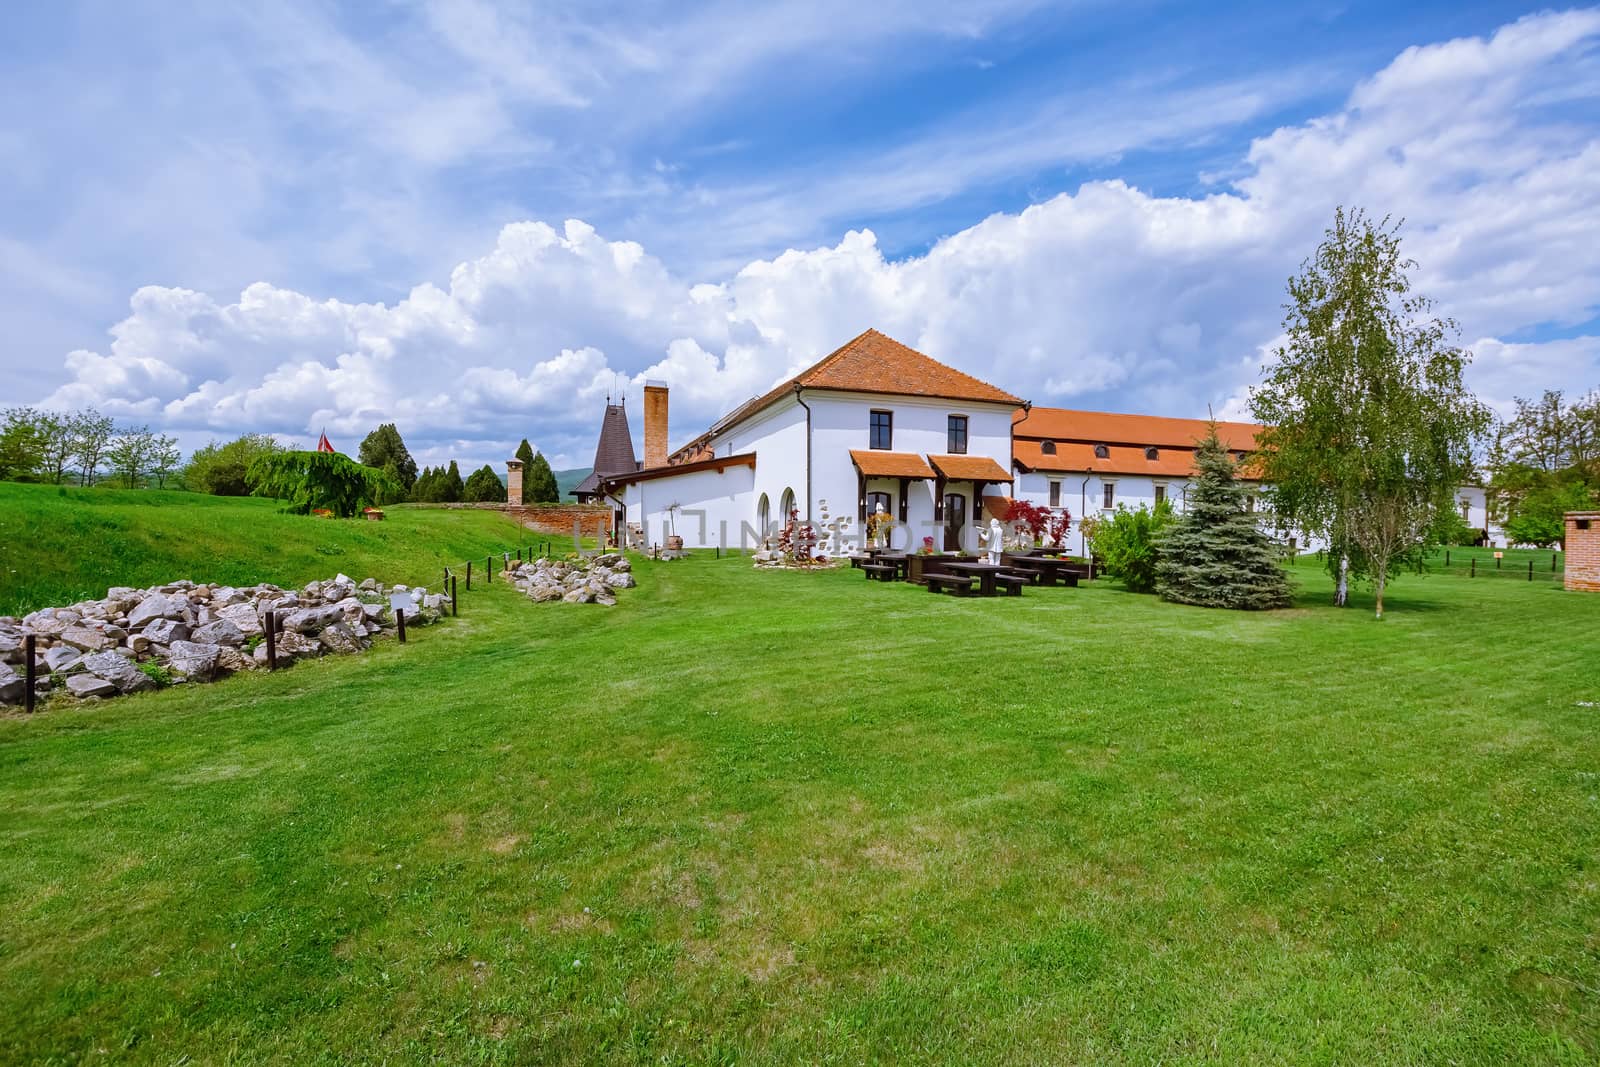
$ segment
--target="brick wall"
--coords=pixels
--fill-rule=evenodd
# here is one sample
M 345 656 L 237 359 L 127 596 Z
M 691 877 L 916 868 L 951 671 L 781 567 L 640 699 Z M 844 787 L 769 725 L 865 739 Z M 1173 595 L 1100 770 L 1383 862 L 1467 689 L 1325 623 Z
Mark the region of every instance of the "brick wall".
M 569 504 L 507 508 L 513 518 L 525 527 L 556 537 L 571 537 L 576 522 L 584 538 L 598 539 L 611 531 L 612 509 L 606 506 Z
M 1565 587 L 1569 590 L 1600 592 L 1600 511 L 1568 513 L 1565 518 Z

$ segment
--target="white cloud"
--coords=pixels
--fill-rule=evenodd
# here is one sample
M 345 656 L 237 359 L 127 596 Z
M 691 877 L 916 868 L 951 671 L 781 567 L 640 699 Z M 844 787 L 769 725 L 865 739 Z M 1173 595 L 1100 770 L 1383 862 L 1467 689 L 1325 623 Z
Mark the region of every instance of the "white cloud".
M 870 325 L 1035 401 L 1181 414 L 1240 414 L 1239 400 L 1278 330 L 1284 280 L 1310 251 L 1339 202 L 1406 217 L 1406 250 L 1422 263 L 1415 281 L 1462 324 L 1480 358 L 1472 379 L 1493 404 L 1547 385 L 1582 390 L 1600 382 L 1596 338 L 1508 343 L 1540 327 L 1582 325 L 1600 306 L 1600 139 L 1565 113 L 1576 94 L 1596 95 L 1590 70 L 1600 14 L 1580 12 L 1523 19 L 1492 36 L 1409 50 L 1354 90 L 1340 111 L 1257 139 L 1234 182 L 1205 197 L 1156 196 L 1118 181 L 1095 182 L 1013 214 L 999 213 L 937 242 L 924 255 L 887 260 L 870 231 L 850 231 L 837 244 L 755 260 L 721 281 L 692 283 L 635 242 L 608 239 L 583 222 L 508 224 L 487 253 L 461 263 L 442 286 L 424 282 L 394 304 L 350 304 L 256 283 L 229 304 L 184 288 L 140 288 L 107 353 L 73 352 L 71 382 L 46 401 L 161 419 L 192 434 L 261 430 L 308 435 L 325 426 L 348 448 L 378 421 L 396 421 L 422 461 L 499 462 L 524 434 L 561 464 L 587 463 L 605 394 L 652 376 L 671 382 L 676 441 Z M 564 80 L 578 108 L 586 80 L 573 73 Z

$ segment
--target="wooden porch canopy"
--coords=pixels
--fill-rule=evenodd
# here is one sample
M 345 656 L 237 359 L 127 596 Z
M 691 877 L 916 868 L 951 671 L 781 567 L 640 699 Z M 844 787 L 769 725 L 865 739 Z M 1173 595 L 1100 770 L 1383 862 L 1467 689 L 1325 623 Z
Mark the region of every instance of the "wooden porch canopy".
M 1013 480 L 1009 472 L 991 457 L 962 455 L 930 455 L 928 459 L 937 474 L 935 482 L 935 521 L 945 521 L 944 508 L 945 488 L 949 481 L 969 481 L 973 483 L 973 511 L 975 519 L 982 515 L 983 488 L 988 484 L 1010 484 Z
M 922 456 L 914 453 L 901 453 L 878 450 L 852 450 L 849 454 L 858 473 L 858 519 L 866 522 L 866 483 L 868 478 L 894 478 L 901 484 L 898 499 L 898 518 L 900 522 L 908 521 L 908 489 L 910 480 L 931 480 L 936 477 L 933 470 Z

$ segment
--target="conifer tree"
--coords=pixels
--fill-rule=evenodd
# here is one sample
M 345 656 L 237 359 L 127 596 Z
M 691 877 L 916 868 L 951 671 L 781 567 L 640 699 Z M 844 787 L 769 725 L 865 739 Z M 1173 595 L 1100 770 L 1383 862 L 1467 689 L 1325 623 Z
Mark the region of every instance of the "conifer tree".
M 457 462 L 452 459 L 443 480 L 443 502 L 458 502 L 462 500 L 464 485 Z
M 532 461 L 525 470 L 524 491 L 524 501 L 534 503 L 557 503 L 560 498 L 559 489 L 550 465 L 541 452 L 535 454 Z
M 527 471 L 532 465 L 534 457 L 534 452 L 528 440 L 524 437 L 513 455 L 522 462 L 524 471 Z
M 365 465 L 382 469 L 401 484 L 406 491 L 411 490 L 418 476 L 417 468 L 394 423 L 387 423 L 368 434 L 359 447 L 359 460 Z
M 1156 590 L 1163 599 L 1201 606 L 1248 610 L 1263 610 L 1290 606 L 1292 599 L 1287 577 L 1277 560 L 1277 550 L 1245 508 L 1242 488 L 1235 479 L 1235 466 L 1219 440 L 1214 422 L 1195 454 L 1200 476 L 1188 491 L 1186 512 L 1162 536 L 1156 572 Z
M 470 474 L 465 483 L 462 498 L 463 502 L 506 502 L 508 491 L 492 467 L 487 464 Z

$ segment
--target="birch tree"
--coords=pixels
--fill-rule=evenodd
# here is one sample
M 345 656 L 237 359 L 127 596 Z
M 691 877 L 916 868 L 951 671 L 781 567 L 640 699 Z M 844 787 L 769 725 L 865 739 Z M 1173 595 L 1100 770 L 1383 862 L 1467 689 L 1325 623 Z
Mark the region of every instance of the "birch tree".
M 1261 470 L 1272 491 L 1274 509 L 1285 523 L 1329 543 L 1328 564 L 1336 580 L 1335 603 L 1347 604 L 1349 578 L 1362 575 L 1372 582 L 1381 619 L 1386 587 L 1397 566 L 1421 557 L 1438 508 L 1451 506 L 1454 489 L 1472 476 L 1474 447 L 1488 431 L 1492 418 L 1466 387 L 1462 376 L 1471 354 L 1450 342 L 1458 330 L 1453 320 L 1433 316 L 1431 300 L 1414 293 L 1407 273 L 1417 265 L 1400 254 L 1399 223 L 1373 222 L 1359 210 L 1347 214 L 1341 207 L 1317 251 L 1290 280 L 1283 324 L 1286 337 L 1250 399 L 1255 418 L 1269 426 L 1261 439 Z

